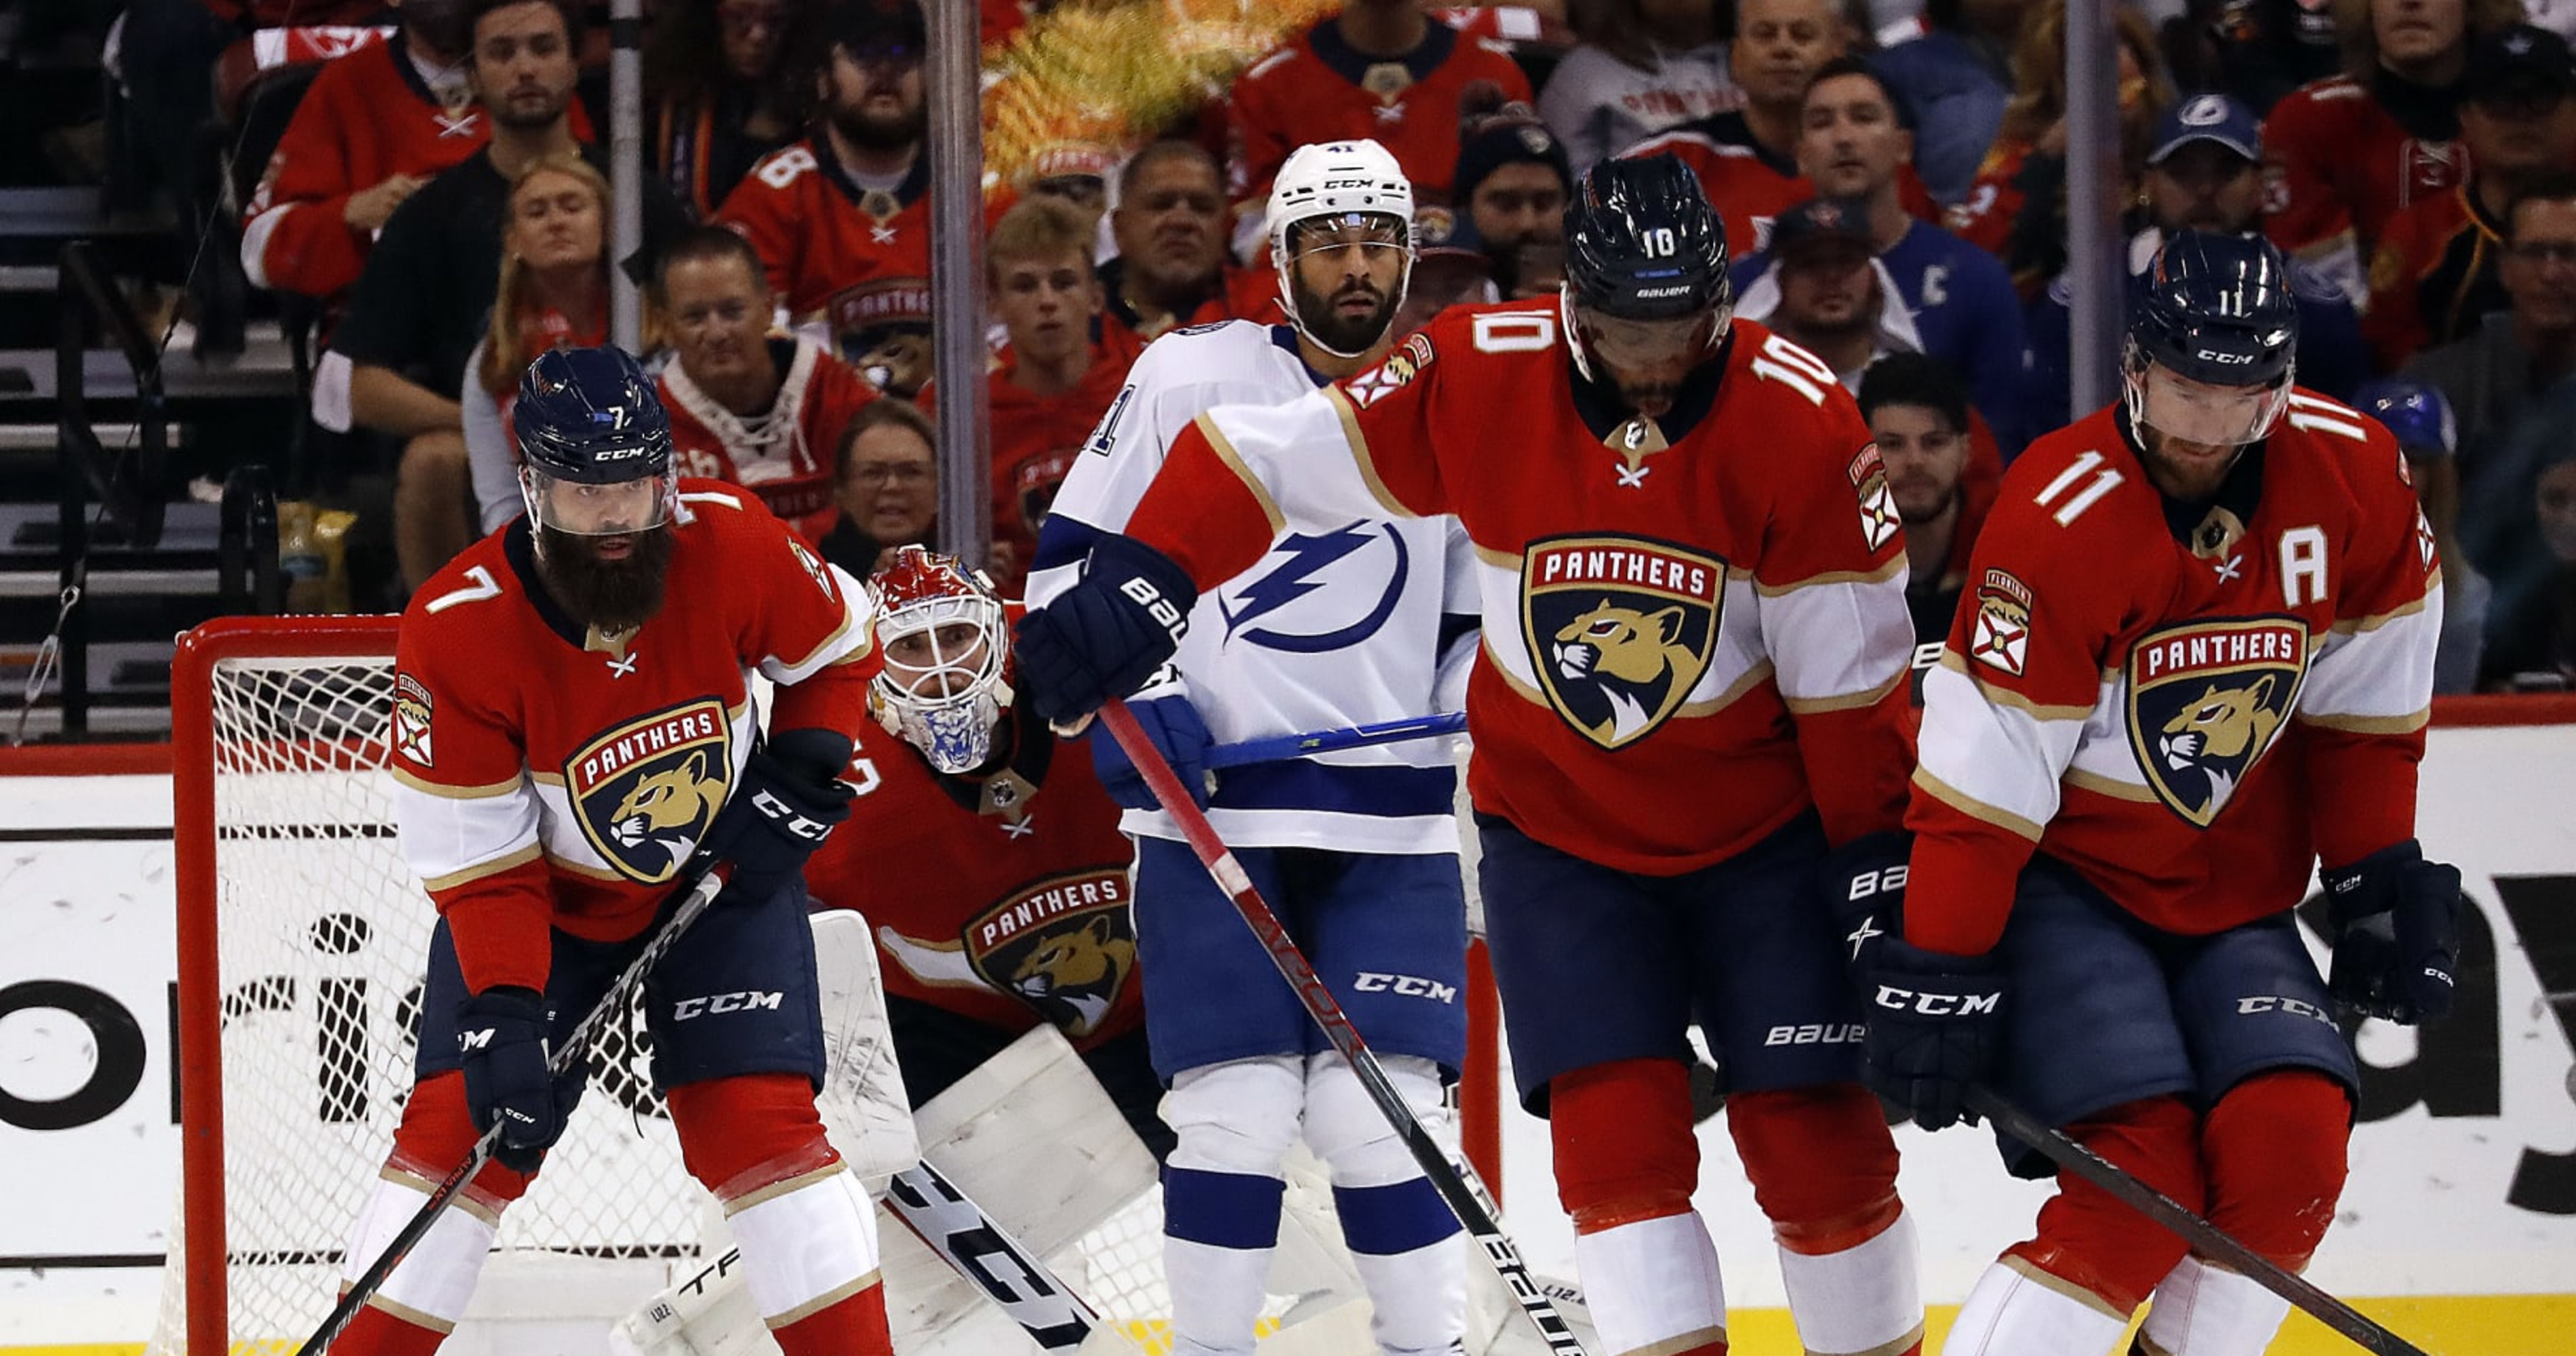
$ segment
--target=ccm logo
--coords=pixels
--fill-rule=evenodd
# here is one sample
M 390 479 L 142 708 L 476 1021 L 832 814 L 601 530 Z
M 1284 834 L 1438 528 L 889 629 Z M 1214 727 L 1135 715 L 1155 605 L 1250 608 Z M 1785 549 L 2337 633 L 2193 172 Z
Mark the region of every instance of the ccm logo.
M 2237 1010 L 2240 1015 L 2254 1015 L 2273 1012 L 2312 1018 L 2330 1027 L 2335 1025 L 2333 1016 L 2316 1005 L 2299 999 L 2279 996 L 2240 996 Z
M 1963 1016 L 1980 1014 L 1993 1015 L 1999 1013 L 2000 993 L 1977 995 L 1926 994 L 1882 984 L 1875 994 L 1875 1005 L 1894 1011 L 1917 1013 L 1928 1016 Z
M 1776 1026 L 1767 1031 L 1764 1046 L 1783 1046 L 1856 1043 L 1864 1039 L 1866 1024 L 1852 1023 L 1848 1024 L 1813 1024 Z
M 1354 989 L 1359 992 L 1391 992 L 1399 996 L 1424 997 L 1443 1003 L 1454 1002 L 1458 993 L 1454 986 L 1414 976 L 1362 971 L 1355 980 Z
M 780 1010 L 783 1002 L 783 992 L 746 991 L 705 997 L 694 997 L 681 1000 L 674 1005 L 674 1021 L 686 1021 L 702 1015 L 718 1015 L 758 1009 Z
M 765 789 L 755 796 L 754 808 L 766 818 L 775 821 L 795 836 L 819 842 L 829 834 L 829 826 L 819 821 L 803 815 Z

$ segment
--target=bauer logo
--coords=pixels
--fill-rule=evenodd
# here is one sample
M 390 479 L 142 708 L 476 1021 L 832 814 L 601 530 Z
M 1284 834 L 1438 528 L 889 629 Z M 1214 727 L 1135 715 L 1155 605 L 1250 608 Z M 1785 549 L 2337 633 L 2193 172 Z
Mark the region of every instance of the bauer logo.
M 2306 624 L 2288 616 L 2197 623 L 2153 633 L 2135 643 L 2127 660 L 2127 724 L 2135 758 L 2156 798 L 2194 827 L 2208 827 L 2269 748 L 2292 710 L 2307 667 Z
M 648 885 L 672 880 L 725 800 L 732 771 L 730 724 L 723 703 L 710 698 L 639 717 L 591 740 L 567 759 L 563 769 L 566 796 L 587 839 L 619 876 Z
M 962 938 L 967 958 L 985 983 L 1022 1001 L 1069 1037 L 1079 1039 L 1097 1030 L 1117 1005 L 1133 978 L 1137 958 L 1125 870 L 1096 869 L 1067 873 L 1020 887 L 965 927 Z
M 1619 748 L 1645 737 L 1679 710 L 1711 660 L 1722 607 L 1726 562 L 1698 551 L 1649 539 L 1621 537 L 1559 537 L 1534 542 L 1522 561 L 1522 625 L 1530 659 L 1546 703 L 1583 736 L 1605 749 Z

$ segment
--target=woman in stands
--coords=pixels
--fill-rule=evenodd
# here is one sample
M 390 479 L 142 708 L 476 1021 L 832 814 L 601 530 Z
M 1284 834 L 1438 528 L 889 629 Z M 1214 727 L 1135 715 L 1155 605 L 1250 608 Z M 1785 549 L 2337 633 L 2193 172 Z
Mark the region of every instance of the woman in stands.
M 484 335 L 469 360 L 459 400 L 482 530 L 493 531 L 524 511 L 517 474 L 519 455 L 509 430 L 509 407 L 529 362 L 555 348 L 606 344 L 611 290 L 605 244 L 612 192 L 606 178 L 574 153 L 547 155 L 531 163 L 513 184 L 503 227 L 498 290 Z

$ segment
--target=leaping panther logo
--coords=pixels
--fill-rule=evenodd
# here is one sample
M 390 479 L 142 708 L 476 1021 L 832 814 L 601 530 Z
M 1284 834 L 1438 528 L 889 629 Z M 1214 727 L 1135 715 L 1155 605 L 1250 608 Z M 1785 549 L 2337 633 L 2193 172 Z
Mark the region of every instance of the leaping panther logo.
M 1012 968 L 1008 988 L 1024 1001 L 1046 1014 L 1070 1036 L 1079 1037 L 1095 1030 L 1111 1009 L 1135 963 L 1135 942 L 1120 925 L 1122 920 L 1107 913 L 1094 913 L 1074 925 L 1045 934 Z
M 2196 827 L 2206 827 L 2225 808 L 2273 742 L 2291 710 L 2306 667 L 2305 624 L 2285 617 L 2194 624 L 2150 635 L 2133 646 L 2128 667 L 2130 735 L 2133 751 L 2153 793 L 2172 810 Z
M 564 762 L 566 797 L 587 839 L 615 873 L 644 884 L 670 881 L 690 855 L 728 794 L 732 765 L 729 718 L 722 702 L 706 699 L 636 719 L 592 739 Z
M 1714 646 L 1725 580 L 1725 563 L 1705 554 L 1644 538 L 1553 538 L 1531 545 L 1523 559 L 1523 630 L 1543 698 L 1576 730 L 1602 748 L 1615 749 L 1645 737 L 1681 707 L 1707 668 Z

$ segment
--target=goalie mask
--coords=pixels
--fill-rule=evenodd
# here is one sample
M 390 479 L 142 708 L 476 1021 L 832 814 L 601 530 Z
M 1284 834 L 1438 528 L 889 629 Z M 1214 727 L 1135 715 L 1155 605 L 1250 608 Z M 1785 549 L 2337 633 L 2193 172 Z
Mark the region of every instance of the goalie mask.
M 917 544 L 900 547 L 893 563 L 870 577 L 880 607 L 874 634 L 885 664 L 871 687 L 871 705 L 883 727 L 920 751 L 940 774 L 964 774 L 983 766 L 992 757 L 995 729 L 1013 694 L 1005 679 L 1008 636 L 1004 607 L 989 580 L 951 556 L 934 554 Z

